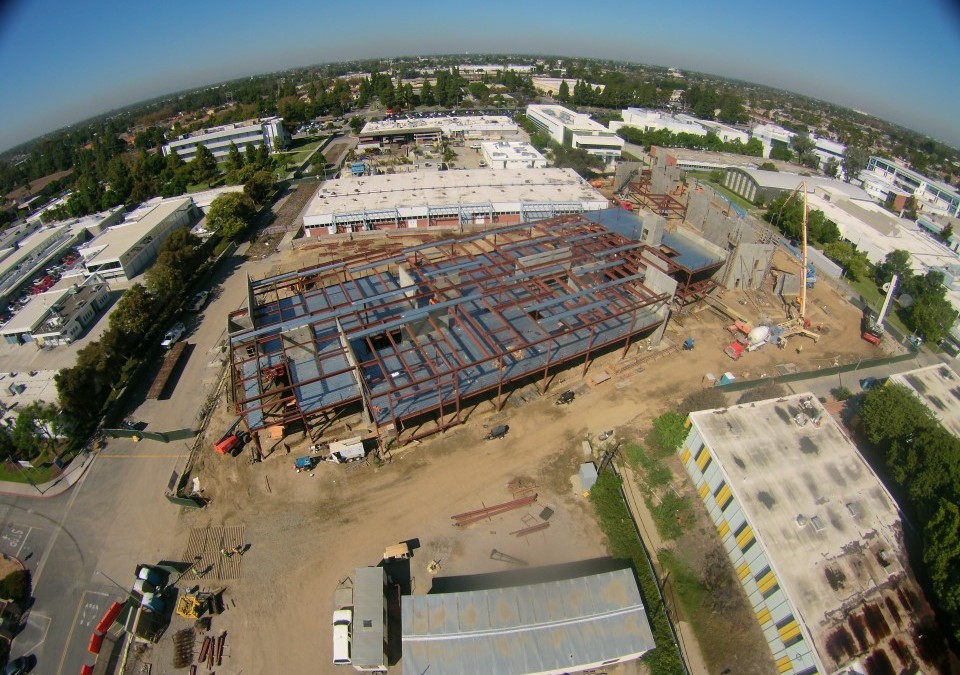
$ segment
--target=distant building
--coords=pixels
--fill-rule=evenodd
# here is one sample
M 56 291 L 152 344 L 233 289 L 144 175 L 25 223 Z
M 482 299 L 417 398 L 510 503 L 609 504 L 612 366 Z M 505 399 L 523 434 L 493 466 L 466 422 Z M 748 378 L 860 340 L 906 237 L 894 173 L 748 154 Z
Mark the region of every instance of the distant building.
M 624 144 L 624 140 L 585 114 L 578 113 L 557 105 L 528 105 L 526 112 L 527 118 L 541 130 L 545 132 L 555 141 L 565 146 L 586 150 L 590 154 L 600 157 L 607 163 L 611 163 L 620 158 Z
M 495 673 L 505 675 L 580 673 L 634 660 L 656 647 L 645 608 L 632 570 L 622 569 L 580 577 L 513 587 L 445 593 L 406 595 L 401 598 L 402 675 L 419 675 L 425 673 Z
M 516 136 L 519 131 L 518 125 L 506 116 L 475 115 L 447 116 L 402 119 L 386 119 L 381 121 L 369 122 L 364 126 L 359 135 L 358 152 L 370 148 L 386 148 L 391 146 L 408 144 L 419 145 L 438 145 L 442 139 L 466 140 L 500 139 L 506 136 Z
M 608 200 L 571 169 L 548 168 L 544 169 L 503 169 L 491 171 L 485 169 L 382 175 L 332 180 L 322 183 L 303 215 L 305 235 L 309 237 L 336 233 L 414 228 L 459 228 L 465 226 L 502 226 L 568 214 L 575 214 L 607 208 Z
M 534 147 L 529 143 L 517 141 L 513 142 L 501 141 L 499 142 L 485 142 L 481 144 L 481 150 L 488 167 L 496 169 L 520 169 L 524 168 L 539 169 L 547 167 L 547 159 Z
M 283 126 L 283 118 L 271 117 L 262 119 L 234 123 L 210 128 L 186 134 L 163 146 L 163 155 L 168 156 L 174 151 L 185 161 L 191 161 L 196 155 L 196 148 L 201 145 L 207 148 L 218 161 L 225 159 L 229 152 L 232 142 L 242 153 L 248 144 L 259 147 L 265 144 L 269 151 L 274 152 L 275 142 L 278 138 L 282 148 L 289 144 L 289 136 Z
M 550 95 L 555 95 L 559 93 L 562 83 L 565 81 L 571 96 L 578 81 L 579 80 L 572 78 L 534 77 L 532 79 L 533 87 Z M 592 90 L 602 92 L 605 87 L 603 84 L 585 83 Z
M 920 593 L 911 577 L 897 505 L 838 423 L 812 394 L 800 394 L 722 409 L 693 412 L 688 417 L 688 436 L 677 453 L 705 506 L 759 624 L 779 673 L 801 675 L 872 672 L 870 663 L 922 663 L 911 618 L 916 612 L 906 598 Z
M 808 192 L 819 191 L 835 192 L 852 199 L 869 199 L 869 195 L 859 187 L 841 181 L 820 176 L 806 176 L 794 173 L 761 170 L 744 167 L 732 167 L 725 169 L 722 185 L 753 204 L 761 203 L 768 204 L 781 193 L 795 191 L 802 182 L 806 183 Z
M 611 121 L 609 126 L 613 132 L 625 126 L 635 127 L 644 131 L 650 131 L 663 129 L 675 134 L 686 133 L 704 137 L 709 133 L 714 133 L 724 143 L 738 141 L 745 145 L 750 138 L 748 133 L 725 124 L 711 120 L 702 120 L 683 113 L 672 113 L 650 109 L 636 108 L 628 108 L 621 111 L 622 121 Z
M 890 194 L 916 197 L 920 210 L 953 217 L 960 216 L 960 192 L 951 186 L 928 177 L 891 160 L 872 156 L 865 171 L 860 174 L 864 189 L 873 197 L 884 202 Z
M 127 216 L 122 224 L 108 228 L 78 250 L 84 259 L 84 267 L 87 274 L 99 274 L 106 278 L 118 278 L 131 279 L 148 267 L 155 258 L 161 244 L 177 228 L 192 225 L 199 217 L 200 213 L 190 196 L 163 200 L 151 200 Z
M 795 133 L 777 125 L 771 124 L 759 124 L 752 129 L 751 137 L 760 140 L 763 145 L 765 158 L 769 158 L 772 150 L 777 147 L 786 148 L 793 152 L 791 141 Z M 835 141 L 810 134 L 810 139 L 816 144 L 813 151 L 819 158 L 819 168 L 822 170 L 830 159 L 834 160 L 842 167 L 842 161 L 846 150 L 846 146 Z

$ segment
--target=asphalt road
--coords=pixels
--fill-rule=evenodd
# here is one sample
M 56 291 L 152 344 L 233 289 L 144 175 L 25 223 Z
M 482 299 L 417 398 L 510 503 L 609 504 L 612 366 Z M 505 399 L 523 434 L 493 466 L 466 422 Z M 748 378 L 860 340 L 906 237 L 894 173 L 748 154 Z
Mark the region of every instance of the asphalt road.
M 77 673 L 84 663 L 93 663 L 94 657 L 86 651 L 92 630 L 112 601 L 123 599 L 138 563 L 180 558 L 186 547 L 186 533 L 179 527 L 181 510 L 163 497 L 171 472 L 182 467 L 190 446 L 189 440 L 165 444 L 148 440 L 112 439 L 95 457 L 84 477 L 70 490 L 53 498 L 0 497 L 0 551 L 21 558 L 33 573 L 35 603 L 27 618 L 26 628 L 13 640 L 12 657 L 30 653 L 38 655 L 37 672 L 59 675 Z M 149 383 L 144 383 L 129 414 L 152 430 L 163 431 L 198 427 L 198 411 L 220 377 L 227 314 L 242 305 L 246 275 L 238 271 L 243 258 L 225 259 L 206 286 L 213 297 L 200 315 L 187 315 L 188 332 L 184 339 L 191 345 L 183 371 L 169 389 L 169 398 L 145 401 L 143 396 Z M 257 274 L 252 263 L 243 270 Z

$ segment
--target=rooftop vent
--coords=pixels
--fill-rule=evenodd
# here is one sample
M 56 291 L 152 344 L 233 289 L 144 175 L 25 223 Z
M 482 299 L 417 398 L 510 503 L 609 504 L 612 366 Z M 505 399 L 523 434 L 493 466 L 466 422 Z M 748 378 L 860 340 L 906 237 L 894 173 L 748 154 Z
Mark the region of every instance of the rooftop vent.
M 816 531 L 819 532 L 823 530 L 825 526 L 823 522 L 819 516 L 813 516 L 810 521 Z

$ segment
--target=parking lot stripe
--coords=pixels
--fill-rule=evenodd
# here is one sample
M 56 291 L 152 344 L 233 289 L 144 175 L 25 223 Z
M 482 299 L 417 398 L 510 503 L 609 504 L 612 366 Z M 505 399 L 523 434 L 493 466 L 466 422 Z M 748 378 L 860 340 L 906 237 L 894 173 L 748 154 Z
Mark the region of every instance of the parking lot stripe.
M 152 454 L 101 454 L 100 457 L 105 458 L 126 458 L 138 459 L 161 458 L 175 458 L 180 457 L 180 454 L 158 454 L 154 453 Z

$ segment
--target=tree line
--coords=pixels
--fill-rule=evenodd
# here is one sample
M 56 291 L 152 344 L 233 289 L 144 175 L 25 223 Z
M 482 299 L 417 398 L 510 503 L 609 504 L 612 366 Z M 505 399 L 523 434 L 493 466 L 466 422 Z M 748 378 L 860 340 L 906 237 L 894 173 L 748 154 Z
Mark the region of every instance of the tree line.
M 950 621 L 954 640 L 960 640 L 960 440 L 944 428 L 925 404 L 903 385 L 889 385 L 868 390 L 864 395 L 860 410 L 860 424 L 867 438 L 879 451 L 882 472 L 891 480 L 899 497 L 898 501 L 910 522 L 916 523 L 921 541 L 922 557 L 933 591 L 933 603 L 943 611 Z
M 617 134 L 627 142 L 644 146 L 648 151 L 651 146 L 666 147 L 673 147 L 731 153 L 756 157 L 763 157 L 763 145 L 758 139 L 751 139 L 745 144 L 738 140 L 727 142 L 722 141 L 717 134 L 711 131 L 704 136 L 685 132 L 674 133 L 667 129 L 656 129 L 648 131 L 630 126 L 624 126 L 618 130 Z
M 61 370 L 53 377 L 69 433 L 76 438 L 85 438 L 100 419 L 108 403 L 113 400 L 115 388 L 126 382 L 143 359 L 151 353 L 152 338 L 157 337 L 165 327 L 162 322 L 184 299 L 190 281 L 206 257 L 206 249 L 197 237 L 183 227 L 172 232 L 159 249 L 157 261 L 145 274 L 145 282 L 132 285 L 118 301 L 115 310 L 109 315 L 108 327 L 98 340 L 80 349 L 74 365 Z

